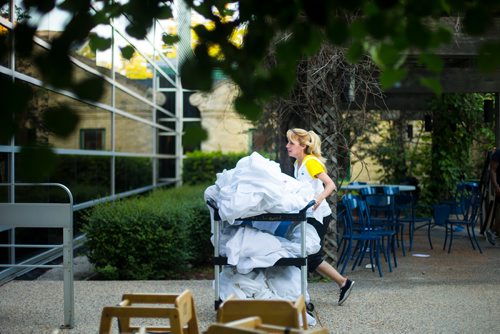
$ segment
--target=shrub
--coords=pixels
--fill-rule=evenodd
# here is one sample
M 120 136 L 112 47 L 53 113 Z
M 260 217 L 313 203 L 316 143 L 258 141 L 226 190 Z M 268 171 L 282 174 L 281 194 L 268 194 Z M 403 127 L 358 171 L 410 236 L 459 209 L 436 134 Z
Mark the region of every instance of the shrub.
M 151 279 L 180 278 L 182 273 L 192 264 L 202 263 L 211 259 L 207 254 L 212 254 L 210 239 L 210 223 L 209 214 L 203 199 L 204 186 L 184 187 L 156 191 L 147 196 L 108 203 L 94 207 L 84 216 L 85 224 L 83 229 L 87 236 L 87 254 L 91 262 L 95 265 L 96 271 L 106 279 Z
M 231 169 L 235 167 L 237 162 L 242 158 L 249 154 L 243 152 L 239 153 L 223 153 L 219 151 L 215 152 L 206 152 L 196 151 L 194 152 L 187 153 L 186 157 L 183 162 L 183 180 L 184 184 L 189 184 L 193 185 L 198 184 L 205 184 L 214 183 L 216 179 L 216 174 L 221 172 L 225 169 Z

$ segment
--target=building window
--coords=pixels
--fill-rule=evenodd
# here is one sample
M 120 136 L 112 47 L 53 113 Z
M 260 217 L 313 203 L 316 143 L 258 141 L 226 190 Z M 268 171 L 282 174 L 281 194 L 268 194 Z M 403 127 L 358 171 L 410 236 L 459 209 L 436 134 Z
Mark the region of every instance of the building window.
M 90 150 L 105 150 L 105 128 L 98 128 L 96 129 L 80 129 L 80 148 Z

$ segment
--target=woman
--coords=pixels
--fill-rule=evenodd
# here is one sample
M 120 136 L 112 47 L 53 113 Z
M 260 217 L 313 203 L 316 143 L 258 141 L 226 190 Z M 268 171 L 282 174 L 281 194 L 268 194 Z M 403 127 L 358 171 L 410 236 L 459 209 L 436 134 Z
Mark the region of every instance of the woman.
M 288 142 L 286 148 L 289 156 L 296 159 L 294 166 L 294 177 L 301 182 L 306 182 L 311 184 L 314 190 L 316 203 L 313 207 L 313 216 L 307 218 L 308 223 L 314 226 L 321 240 L 321 248 L 317 253 L 308 256 L 308 271 L 311 272 L 315 270 L 335 281 L 340 288 L 340 294 L 338 304 L 340 305 L 348 298 L 354 282 L 343 276 L 327 262 L 323 260 L 324 253 L 323 249 L 324 238 L 328 229 L 328 225 L 332 219 L 332 212 L 326 200 L 336 188 L 334 182 L 328 175 L 324 164 L 325 160 L 321 154 L 321 141 L 318 135 L 312 131 L 308 131 L 299 128 L 295 128 L 287 131 Z

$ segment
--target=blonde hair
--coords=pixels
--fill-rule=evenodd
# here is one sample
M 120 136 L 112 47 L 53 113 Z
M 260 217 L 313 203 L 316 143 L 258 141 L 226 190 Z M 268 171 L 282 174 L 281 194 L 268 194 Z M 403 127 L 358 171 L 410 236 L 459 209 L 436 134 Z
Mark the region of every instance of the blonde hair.
M 327 161 L 322 155 L 321 152 L 321 140 L 319 136 L 313 131 L 307 131 L 303 129 L 299 128 L 295 128 L 294 129 L 290 129 L 286 132 L 287 138 L 290 142 L 298 143 L 306 146 L 305 151 L 306 154 L 311 154 L 318 158 L 323 164 Z

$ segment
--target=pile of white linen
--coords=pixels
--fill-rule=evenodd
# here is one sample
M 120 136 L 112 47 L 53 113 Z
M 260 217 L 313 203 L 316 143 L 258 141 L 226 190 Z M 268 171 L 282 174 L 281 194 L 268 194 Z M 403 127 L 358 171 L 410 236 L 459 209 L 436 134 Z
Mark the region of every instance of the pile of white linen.
M 301 254 L 301 238 L 300 225 L 296 225 L 285 238 L 276 236 L 249 226 L 242 226 L 232 225 L 222 229 L 220 235 L 220 247 L 219 251 L 221 256 L 227 256 L 228 260 L 228 264 L 235 266 L 239 273 L 246 274 L 256 268 L 265 268 L 273 266 L 280 258 L 287 257 L 299 257 Z M 306 243 L 306 254 L 309 255 L 318 252 L 320 248 L 320 242 L 319 237 L 316 231 L 311 225 L 307 224 L 305 237 Z
M 217 203 L 221 219 L 231 224 L 238 218 L 244 218 L 258 215 L 264 213 L 297 213 L 316 197 L 310 184 L 302 183 L 291 177 L 281 172 L 279 164 L 263 157 L 255 151 L 249 156 L 240 159 L 235 168 L 218 173 L 215 185 L 208 187 L 205 192 L 205 200 L 211 198 Z M 314 217 L 320 221 L 324 217 Z
M 269 160 L 254 152 L 249 156 L 241 159 L 235 168 L 218 173 L 215 185 L 208 187 L 205 192 L 205 200 L 212 199 L 217 205 L 219 214 L 223 222 L 220 235 L 220 255 L 228 257 L 228 263 L 234 267 L 225 267 L 220 275 L 221 299 L 225 300 L 231 293 L 240 298 L 262 299 L 279 298 L 295 301 L 301 292 L 301 280 L 300 269 L 293 267 L 272 267 L 280 258 L 300 256 L 300 247 L 301 235 L 299 225 L 293 225 L 285 239 L 272 234 L 281 222 L 253 222 L 252 226 L 239 226 L 238 218 L 244 218 L 266 213 L 297 213 L 315 198 L 311 185 L 302 183 L 283 173 L 277 163 Z M 306 224 L 306 254 L 316 253 L 320 247 L 320 241 L 317 233 L 311 225 Z

